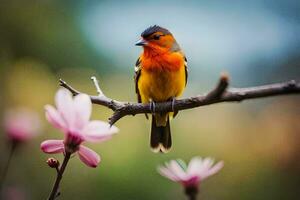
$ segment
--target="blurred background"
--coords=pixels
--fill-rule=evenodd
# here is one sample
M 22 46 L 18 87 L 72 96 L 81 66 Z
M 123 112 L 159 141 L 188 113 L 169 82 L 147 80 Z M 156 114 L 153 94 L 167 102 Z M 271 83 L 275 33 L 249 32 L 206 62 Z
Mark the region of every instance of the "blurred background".
M 24 107 L 37 111 L 44 126 L 39 136 L 18 148 L 11 162 L 5 184 L 6 191 L 13 196 L 5 199 L 46 199 L 49 193 L 55 178 L 55 170 L 49 168 L 44 161 L 50 156 L 41 152 L 39 145 L 45 139 L 61 139 L 63 135 L 46 122 L 44 115 L 44 104 L 54 104 L 54 95 L 58 87 L 58 79 L 62 78 L 76 88 L 90 94 L 97 94 L 89 78 L 94 75 L 98 77 L 101 86 L 106 95 L 115 99 L 125 101 L 136 101 L 133 79 L 135 62 L 142 49 L 133 45 L 143 30 L 151 25 L 157 24 L 167 28 L 173 33 L 186 54 L 189 64 L 189 80 L 184 96 L 190 96 L 206 92 L 215 86 L 221 72 L 225 71 L 229 73 L 232 87 L 244 87 L 271 83 L 300 78 L 300 2 L 296 0 L 208 1 L 136 1 L 89 1 L 29 0 L 25 1 L 9 0 L 0 0 L 0 112 L 2 117 L 9 108 Z M 88 168 L 75 157 L 70 162 L 63 179 L 60 199 L 150 200 L 157 199 L 186 199 L 179 184 L 173 183 L 162 177 L 156 171 L 156 166 L 171 159 L 180 158 L 187 161 L 194 156 L 210 156 L 218 160 L 224 160 L 225 166 L 222 172 L 202 183 L 199 199 L 219 200 L 244 199 L 300 199 L 300 96 L 282 96 L 263 99 L 256 99 L 239 103 L 225 103 L 183 111 L 171 123 L 173 135 L 173 148 L 171 152 L 164 155 L 152 153 L 149 148 L 149 132 L 150 122 L 142 115 L 126 117 L 117 122 L 116 126 L 120 128 L 120 133 L 111 140 L 100 144 L 87 144 L 101 155 L 102 161 L 99 167 L 95 169 Z M 3 170 L 9 152 L 5 130 L 1 129 L 0 142 L 0 170 Z M 108 108 L 94 106 L 92 119 L 106 120 L 112 113 Z M 59 159 L 63 159 L 61 155 L 54 156 Z

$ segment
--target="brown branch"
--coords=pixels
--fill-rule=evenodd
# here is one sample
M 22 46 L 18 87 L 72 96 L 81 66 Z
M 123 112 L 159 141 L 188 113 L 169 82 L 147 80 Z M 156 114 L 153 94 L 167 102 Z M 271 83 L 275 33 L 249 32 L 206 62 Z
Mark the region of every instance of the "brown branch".
M 239 102 L 243 100 L 266 97 L 273 96 L 292 94 L 300 94 L 300 83 L 293 80 L 286 82 L 266 85 L 254 87 L 242 88 L 231 88 L 227 89 L 229 83 L 229 79 L 227 75 L 223 74 L 220 79 L 218 84 L 213 90 L 206 94 L 183 99 L 175 100 L 173 107 L 171 102 L 161 102 L 155 104 L 155 112 L 165 112 L 178 111 L 212 104 L 224 102 Z M 105 96 L 99 86 L 97 79 L 94 76 L 92 79 L 96 87 L 99 96 L 90 96 L 91 100 L 94 104 L 102 105 L 111 109 L 114 111 L 113 115 L 110 117 L 109 122 L 112 125 L 120 119 L 125 116 L 129 115 L 133 115 L 145 113 L 152 113 L 150 104 L 135 103 L 129 102 L 122 102 L 114 100 Z M 74 96 L 80 93 L 60 78 L 60 85 L 65 88 L 71 91 Z
M 60 195 L 59 188 L 60 183 L 64 172 L 68 163 L 70 158 L 71 158 L 71 153 L 67 152 L 66 151 L 65 156 L 63 162 L 59 170 L 58 170 L 56 179 L 50 194 L 48 198 L 48 200 L 54 200 Z

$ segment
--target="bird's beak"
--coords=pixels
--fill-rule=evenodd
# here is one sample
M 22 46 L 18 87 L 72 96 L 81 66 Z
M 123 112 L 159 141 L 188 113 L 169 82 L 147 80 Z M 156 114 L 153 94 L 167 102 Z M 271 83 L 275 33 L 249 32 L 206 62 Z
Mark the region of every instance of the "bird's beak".
M 148 44 L 148 42 L 142 38 L 136 42 L 135 45 L 138 46 L 144 46 Z

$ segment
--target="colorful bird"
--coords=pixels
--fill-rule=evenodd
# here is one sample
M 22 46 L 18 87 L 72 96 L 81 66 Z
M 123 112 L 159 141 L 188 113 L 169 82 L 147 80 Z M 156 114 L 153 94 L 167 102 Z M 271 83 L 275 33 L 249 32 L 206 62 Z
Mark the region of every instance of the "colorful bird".
M 141 35 L 142 38 L 135 44 L 143 47 L 143 51 L 136 63 L 135 70 L 135 85 L 138 101 L 141 103 L 151 103 L 152 117 L 151 135 L 150 144 L 151 147 L 154 152 L 161 152 L 165 153 L 170 149 L 172 144 L 170 126 L 169 121 L 171 117 L 176 115 L 176 112 L 168 113 L 155 113 L 155 103 L 157 102 L 172 101 L 173 106 L 175 98 L 181 95 L 187 83 L 187 61 L 185 56 L 172 34 L 166 29 L 156 25 L 147 28 Z

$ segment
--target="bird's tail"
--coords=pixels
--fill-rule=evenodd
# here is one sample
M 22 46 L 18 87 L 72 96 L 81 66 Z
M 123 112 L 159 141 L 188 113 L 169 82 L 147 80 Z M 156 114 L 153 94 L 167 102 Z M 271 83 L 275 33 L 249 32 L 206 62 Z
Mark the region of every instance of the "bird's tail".
M 151 149 L 155 152 L 159 152 L 166 153 L 170 150 L 172 144 L 170 127 L 169 118 L 169 114 L 167 113 L 165 114 L 160 114 L 152 115 L 152 116 L 151 137 L 150 142 Z

